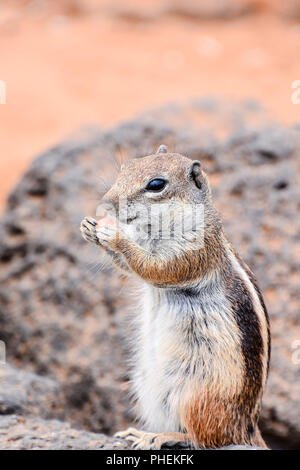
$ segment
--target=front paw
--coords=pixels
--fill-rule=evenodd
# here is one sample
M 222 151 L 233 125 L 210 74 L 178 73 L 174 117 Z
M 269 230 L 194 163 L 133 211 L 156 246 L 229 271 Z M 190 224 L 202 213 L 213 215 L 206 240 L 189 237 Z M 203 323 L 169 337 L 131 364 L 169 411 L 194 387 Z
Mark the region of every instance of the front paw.
M 105 219 L 98 223 L 96 228 L 96 232 L 97 238 L 101 246 L 107 249 L 114 251 L 118 251 L 118 243 L 121 238 L 121 233 L 118 226 L 117 221 L 112 219 Z
M 89 242 L 99 245 L 100 244 L 96 233 L 97 221 L 91 217 L 85 217 L 82 221 L 80 226 L 80 230 L 84 239 Z
M 122 237 L 122 235 L 119 229 L 118 224 L 116 220 L 111 218 L 107 218 L 103 219 L 98 222 L 91 217 L 85 217 L 81 223 L 80 228 L 82 235 L 85 240 L 115 252 L 118 251 L 118 243 Z

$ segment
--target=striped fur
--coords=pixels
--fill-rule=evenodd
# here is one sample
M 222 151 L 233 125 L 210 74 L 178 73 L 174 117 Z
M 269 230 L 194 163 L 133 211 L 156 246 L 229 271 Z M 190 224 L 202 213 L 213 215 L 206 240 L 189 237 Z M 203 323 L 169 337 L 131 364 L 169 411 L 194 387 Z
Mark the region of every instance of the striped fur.
M 97 242 L 112 254 L 117 263 L 138 276 L 142 286 L 142 293 L 134 327 L 136 334 L 134 341 L 132 383 L 137 412 L 145 429 L 150 432 L 159 433 L 159 442 L 163 442 L 163 433 L 175 433 L 184 440 L 192 440 L 197 447 L 218 447 L 231 444 L 265 445 L 258 429 L 258 420 L 263 392 L 267 377 L 270 352 L 270 336 L 267 312 L 254 275 L 234 251 L 224 233 L 220 219 L 213 205 L 208 181 L 198 162 L 194 166 L 197 171 L 191 179 L 191 161 L 181 155 L 164 153 L 129 162 L 122 171 L 116 183 L 106 195 L 105 200 L 117 207 L 119 197 L 127 196 L 129 212 L 134 213 L 134 203 L 155 204 L 159 199 L 159 195 L 146 194 L 144 188 L 148 177 L 165 176 L 170 182 L 161 196 L 162 200 L 176 200 L 182 208 L 187 204 L 204 204 L 205 222 L 204 240 L 200 248 L 193 237 L 186 240 L 171 240 L 143 241 L 138 238 L 134 224 L 148 224 L 147 220 L 136 219 L 122 228 L 103 227 L 99 228 Z M 128 433 L 130 440 L 136 439 L 140 448 L 147 442 L 154 442 L 152 433 L 138 438 L 139 432 L 130 429 Z M 94 241 L 96 231 L 91 235 L 84 224 L 83 232 L 87 239 Z
M 255 309 L 262 307 L 255 304 L 250 295 L 257 301 L 254 293 L 255 289 L 248 276 L 235 257 L 230 254 L 225 272 L 202 280 L 191 288 L 181 289 L 160 289 L 146 285 L 143 300 L 143 308 L 140 315 L 133 379 L 133 386 L 137 403 L 137 410 L 146 429 L 155 432 L 186 431 L 195 444 L 204 447 L 217 447 L 230 444 L 241 444 L 264 445 L 257 426 L 262 394 L 265 384 L 269 351 L 269 340 L 267 318 L 258 316 Z

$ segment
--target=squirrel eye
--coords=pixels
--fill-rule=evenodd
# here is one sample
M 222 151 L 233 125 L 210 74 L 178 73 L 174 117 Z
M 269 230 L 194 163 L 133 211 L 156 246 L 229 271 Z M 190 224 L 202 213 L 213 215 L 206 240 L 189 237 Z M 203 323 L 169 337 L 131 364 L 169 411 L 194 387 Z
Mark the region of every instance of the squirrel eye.
M 156 178 L 152 180 L 151 180 L 146 187 L 146 190 L 149 191 L 158 191 L 156 192 L 162 191 L 165 187 L 167 183 L 167 181 L 161 178 Z

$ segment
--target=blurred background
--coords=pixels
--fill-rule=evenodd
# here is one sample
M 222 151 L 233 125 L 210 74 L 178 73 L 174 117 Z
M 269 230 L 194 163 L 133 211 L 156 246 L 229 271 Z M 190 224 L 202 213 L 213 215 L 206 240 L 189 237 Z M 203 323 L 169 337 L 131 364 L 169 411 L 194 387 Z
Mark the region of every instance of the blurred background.
M 135 422 L 128 397 L 128 314 L 135 305 L 135 281 L 127 279 L 101 258 L 98 248 L 85 243 L 79 233 L 79 223 L 85 215 L 94 216 L 101 192 L 114 180 L 119 163 L 125 158 L 147 155 L 162 144 L 202 162 L 209 175 L 216 204 L 224 221 L 225 229 L 236 248 L 257 276 L 270 314 L 273 345 L 270 375 L 264 399 L 260 425 L 265 439 L 272 448 L 300 449 L 300 76 L 299 60 L 300 40 L 300 0 L 115 0 L 1 0 L 0 5 L 0 84 L 6 83 L 6 103 L 0 107 L 0 448 L 113 448 L 117 443 L 107 436 Z
M 291 83 L 299 73 L 300 21 L 300 3 L 296 0 L 217 0 L 204 1 L 187 0 L 2 0 L 0 4 L 0 79 L 7 83 L 7 101 L 5 106 L 0 106 L 0 140 L 1 144 L 0 189 L 0 205 L 2 209 L 6 195 L 34 155 L 56 142 L 82 124 L 96 123 L 107 126 L 131 117 L 145 108 L 156 106 L 174 99 L 179 100 L 201 94 L 209 94 L 236 99 L 252 96 L 261 99 L 276 118 L 285 123 L 291 123 L 300 118 L 299 108 L 291 103 Z

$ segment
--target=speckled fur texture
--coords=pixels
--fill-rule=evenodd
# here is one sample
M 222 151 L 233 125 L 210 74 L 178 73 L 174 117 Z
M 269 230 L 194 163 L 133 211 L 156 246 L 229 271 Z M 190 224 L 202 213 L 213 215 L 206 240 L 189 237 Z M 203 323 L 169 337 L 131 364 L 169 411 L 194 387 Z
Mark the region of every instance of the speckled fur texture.
M 224 233 L 220 218 L 213 204 L 208 180 L 200 164 L 178 154 L 168 153 L 163 149 L 156 154 L 126 162 L 122 168 L 116 182 L 104 197 L 104 203 L 118 210 L 121 199 L 127 198 L 127 216 L 116 224 L 99 222 L 87 217 L 82 223 L 81 229 L 84 237 L 105 249 L 122 269 L 137 276 L 141 284 L 140 306 L 134 320 L 136 334 L 133 343 L 133 356 L 132 387 L 138 415 L 145 431 L 129 430 L 118 435 L 132 441 L 135 448 L 158 448 L 170 441 L 191 441 L 197 447 L 219 447 L 234 444 L 265 446 L 258 427 L 262 395 L 267 379 L 270 349 L 270 338 L 268 317 L 262 297 L 253 274 L 236 253 Z M 182 239 L 141 239 L 136 226 L 150 225 L 136 209 L 138 204 L 149 207 L 159 203 L 174 203 L 176 215 L 188 205 L 202 206 L 205 224 L 203 234 L 192 230 Z M 147 191 L 147 183 L 154 178 L 164 178 L 168 183 L 161 192 L 153 193 Z M 167 217 L 167 206 L 161 209 L 161 217 Z

